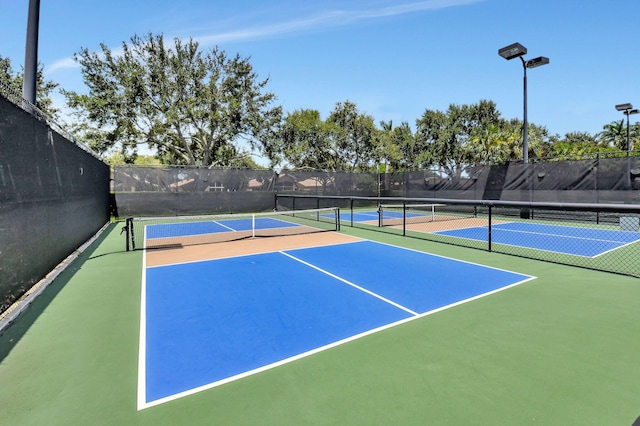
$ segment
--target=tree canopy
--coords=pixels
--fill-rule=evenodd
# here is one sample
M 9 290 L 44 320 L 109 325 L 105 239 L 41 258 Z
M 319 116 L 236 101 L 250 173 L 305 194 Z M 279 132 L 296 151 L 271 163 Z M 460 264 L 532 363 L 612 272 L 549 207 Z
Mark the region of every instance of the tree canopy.
M 395 127 L 392 121 L 382 122 L 376 127 L 371 116 L 359 111 L 355 103 L 348 101 L 337 103 L 327 119 L 323 121 L 318 110 L 297 110 L 287 115 L 284 120 L 280 137 L 282 160 L 296 168 L 308 168 L 322 170 L 369 171 L 377 167 L 384 171 L 425 169 L 436 167 L 451 178 L 460 178 L 470 164 L 494 164 L 522 160 L 522 121 L 515 119 L 507 120 L 503 118 L 492 101 L 482 100 L 476 104 L 466 105 L 452 105 L 445 111 L 427 109 L 416 123 L 415 133 L 406 121 Z M 583 132 L 571 132 L 562 137 L 550 134 L 545 127 L 529 123 L 529 158 L 575 159 L 599 153 L 618 152 L 626 145 L 626 127 L 617 122 L 604 126 L 604 131 L 596 136 Z M 640 124 L 636 123 L 630 133 L 632 142 L 640 137 Z
M 36 105 L 39 109 L 50 117 L 54 119 L 58 118 L 60 111 L 53 106 L 53 102 L 50 95 L 58 88 L 59 84 L 49 80 L 45 80 L 43 74 L 43 67 L 39 63 L 36 78 Z M 23 78 L 24 73 L 14 71 L 10 59 L 0 56 L 0 85 L 4 85 L 13 93 L 21 96 L 22 92 Z
M 282 143 L 281 147 L 284 158 L 291 166 L 299 168 L 303 167 L 324 170 L 362 170 L 370 167 L 375 156 L 377 139 L 377 130 L 371 116 L 361 113 L 355 104 L 349 101 L 338 102 L 328 118 L 324 122 L 317 110 L 296 110 L 285 118 L 279 137 Z
M 140 162 L 149 162 L 149 152 L 162 164 L 189 165 L 204 167 L 259 167 L 251 157 L 256 155 L 271 161 L 269 167 L 279 166 L 333 171 L 412 170 L 436 167 L 451 178 L 461 177 L 468 165 L 501 163 L 522 160 L 522 120 L 503 118 L 494 102 L 487 100 L 461 105 L 451 104 L 445 111 L 428 109 L 412 125 L 405 121 L 396 127 L 392 121 L 380 121 L 376 127 L 374 117 L 360 110 L 354 101 L 338 101 L 325 120 L 317 109 L 300 109 L 284 114 L 273 93 L 266 90 L 270 78 L 260 79 L 247 57 L 229 56 L 217 46 L 204 52 L 196 41 L 176 39 L 166 45 L 163 36 L 150 34 L 144 37 L 134 36 L 115 52 L 102 44 L 99 53 L 83 48 L 73 56 L 80 65 L 86 89 L 83 93 L 62 90 L 75 117 L 69 130 L 95 150 L 118 162 L 134 162 L 140 151 Z M 627 150 L 627 128 L 623 119 L 603 125 L 602 132 L 594 135 L 578 131 L 563 135 L 551 135 L 545 127 L 528 123 L 529 158 L 569 159 L 604 153 L 620 154 Z M 44 80 L 41 67 L 38 73 L 38 107 L 55 118 L 58 112 L 53 106 L 50 95 L 59 85 Z M 8 59 L 0 57 L 0 82 L 14 93 L 21 93 L 22 74 L 13 70 Z M 635 150 L 640 140 L 640 123 L 636 122 L 629 127 L 630 150 Z M 151 151 L 139 150 L 146 145 Z
M 275 95 L 265 90 L 269 79 L 260 80 L 254 71 L 249 59 L 238 56 L 229 57 L 217 47 L 202 53 L 197 42 L 191 39 L 187 43 L 175 38 L 172 47 L 166 46 L 162 35 L 149 34 L 145 37 L 133 36 L 129 43 L 123 43 L 121 53 L 115 53 L 103 43 L 99 54 L 83 48 L 73 57 L 82 67 L 82 74 L 88 90 L 87 94 L 65 91 L 69 106 L 74 109 L 79 120 L 77 130 L 82 131 L 94 149 L 103 152 L 118 146 L 126 157 L 135 158 L 139 145 L 144 144 L 155 150 L 163 162 L 182 165 L 213 166 L 225 166 L 246 155 L 248 147 L 258 150 L 271 158 L 275 155 L 271 146 L 281 119 L 282 107 L 274 105 Z

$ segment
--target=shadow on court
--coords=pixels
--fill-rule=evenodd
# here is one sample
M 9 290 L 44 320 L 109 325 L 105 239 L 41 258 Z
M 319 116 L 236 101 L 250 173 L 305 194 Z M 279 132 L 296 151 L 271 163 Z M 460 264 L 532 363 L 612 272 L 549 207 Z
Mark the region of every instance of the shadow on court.
M 4 360 L 31 327 L 74 276 L 87 262 L 97 258 L 126 252 L 124 250 L 101 253 L 96 253 L 96 251 L 105 240 L 109 234 L 119 224 L 110 224 L 92 244 L 63 270 L 55 279 L 48 284 L 41 294 L 31 301 L 21 314 L 0 333 L 0 362 Z

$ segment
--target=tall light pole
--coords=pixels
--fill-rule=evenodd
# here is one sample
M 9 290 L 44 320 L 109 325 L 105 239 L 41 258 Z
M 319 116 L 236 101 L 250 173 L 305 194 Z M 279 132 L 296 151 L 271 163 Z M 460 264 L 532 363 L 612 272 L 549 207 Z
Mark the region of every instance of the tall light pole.
M 523 88 L 523 122 L 523 159 L 524 163 L 528 163 L 528 127 L 527 104 L 527 68 L 533 68 L 544 65 L 549 64 L 549 58 L 541 56 L 530 60 L 526 60 L 522 57 L 527 53 L 527 48 L 518 43 L 515 43 L 499 49 L 498 54 L 506 60 L 517 58 L 521 59 L 524 71 Z
M 629 115 L 638 114 L 640 111 L 637 109 L 633 109 L 632 104 L 628 103 L 620 104 L 615 106 L 616 110 L 623 111 L 623 114 L 626 115 L 626 143 L 627 157 L 630 156 L 630 132 Z
M 39 13 L 40 9 L 40 0 L 29 0 L 27 31 L 25 55 L 25 60 L 23 80 L 23 97 L 28 103 L 23 102 L 23 108 L 33 112 L 30 105 L 36 105 L 37 70 L 38 66 L 37 56 L 38 52 Z

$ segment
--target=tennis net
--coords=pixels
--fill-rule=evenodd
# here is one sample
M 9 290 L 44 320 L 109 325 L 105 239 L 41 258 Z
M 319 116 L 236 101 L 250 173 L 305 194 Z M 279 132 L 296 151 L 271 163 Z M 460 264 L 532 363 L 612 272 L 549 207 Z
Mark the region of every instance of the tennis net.
M 139 249 L 149 249 L 174 248 L 191 245 L 219 243 L 243 239 L 305 234 L 328 231 L 338 231 L 340 226 L 339 217 L 339 208 L 333 207 L 319 209 L 269 212 L 263 213 L 161 217 L 148 217 L 128 218 L 125 227 L 127 239 L 126 244 L 127 251 Z
M 445 204 L 380 204 L 378 210 L 380 227 L 389 226 L 401 226 L 409 224 L 415 224 L 464 219 L 475 217 L 477 214 L 476 210 L 463 206 L 448 206 Z

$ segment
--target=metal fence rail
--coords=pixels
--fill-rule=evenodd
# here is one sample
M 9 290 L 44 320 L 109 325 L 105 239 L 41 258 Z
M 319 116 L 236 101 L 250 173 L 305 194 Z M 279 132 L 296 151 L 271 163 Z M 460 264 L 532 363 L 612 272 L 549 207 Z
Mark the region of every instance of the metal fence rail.
M 543 203 L 489 200 L 461 200 L 433 198 L 316 196 L 276 194 L 276 208 L 282 210 L 334 206 L 341 207 L 343 212 L 341 219 L 343 225 L 449 244 L 620 274 L 640 277 L 640 205 L 584 203 Z M 386 204 L 395 204 L 395 208 L 380 208 Z

